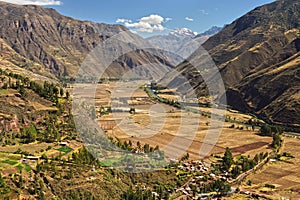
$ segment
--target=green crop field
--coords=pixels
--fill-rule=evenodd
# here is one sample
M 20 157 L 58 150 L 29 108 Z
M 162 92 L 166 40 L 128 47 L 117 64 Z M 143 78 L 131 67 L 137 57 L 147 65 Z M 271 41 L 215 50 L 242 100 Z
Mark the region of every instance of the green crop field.
M 66 153 L 67 153 L 71 152 L 73 149 L 69 147 L 62 147 L 56 150 Z
M 18 163 L 18 162 L 11 160 L 5 160 L 1 162 L 7 164 L 14 166 L 13 165 L 19 164 Z

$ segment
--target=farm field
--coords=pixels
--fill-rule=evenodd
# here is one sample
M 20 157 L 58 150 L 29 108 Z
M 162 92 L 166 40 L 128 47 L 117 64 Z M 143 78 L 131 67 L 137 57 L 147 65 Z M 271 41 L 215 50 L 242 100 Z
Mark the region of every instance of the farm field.
M 55 158 L 59 156 L 60 156 L 65 159 L 67 159 L 69 154 L 75 152 L 79 149 L 82 148 L 83 144 L 76 141 L 69 141 L 68 146 L 65 147 L 60 145 L 56 143 L 48 143 L 24 144 L 18 147 L 14 146 L 10 146 L 0 147 L 0 153 L 1 157 L 0 162 L 0 170 L 3 170 L 8 172 L 12 171 L 16 171 L 21 165 L 25 170 L 27 165 L 25 165 L 21 163 L 21 159 L 26 157 L 28 156 L 24 155 L 25 151 L 28 154 L 34 155 L 40 157 L 45 154 L 48 158 Z M 29 166 L 35 167 L 36 162 L 29 162 Z M 21 153 L 22 152 L 23 154 L 23 158 L 21 154 Z
M 300 164 L 300 154 L 299 139 L 284 137 L 284 144 L 281 150 L 281 153 L 286 152 L 290 154 L 296 158 L 291 158 L 281 157 L 281 161 L 271 162 L 260 171 L 248 177 L 248 179 L 252 181 L 252 186 L 244 187 L 249 191 L 254 191 L 268 195 L 272 196 L 276 198 L 284 197 L 290 199 L 300 199 L 300 176 L 299 178 L 300 170 L 299 166 Z M 275 189 L 265 188 L 266 184 L 275 186 Z
M 188 152 L 191 159 L 198 160 L 203 158 L 202 154 L 207 158 L 212 154 L 224 153 L 226 147 L 231 148 L 234 155 L 243 154 L 253 156 L 258 153 L 263 152 L 271 152 L 269 145 L 273 139 L 269 137 L 262 137 L 257 134 L 259 130 L 254 130 L 245 123 L 254 117 L 245 114 L 241 114 L 235 111 L 226 111 L 226 117 L 236 121 L 236 123 L 232 122 L 218 122 L 215 127 L 210 126 L 211 120 L 209 115 L 203 115 L 193 112 L 193 110 L 198 110 L 202 112 L 209 113 L 211 108 L 201 107 L 196 107 L 191 111 L 184 111 L 162 103 L 159 103 L 148 97 L 142 88 L 136 89 L 132 94 L 122 94 L 122 97 L 128 101 L 118 103 L 129 109 L 134 106 L 135 114 L 129 114 L 129 112 L 115 112 L 102 116 L 98 118 L 99 123 L 103 130 L 110 136 L 118 138 L 124 141 L 131 140 L 135 145 L 138 141 L 144 144 L 148 144 L 154 147 L 157 145 L 164 151 L 168 158 L 180 158 L 184 153 Z M 96 94 L 96 99 L 107 99 L 101 102 L 96 100 L 96 106 L 111 106 L 110 98 L 106 95 L 111 93 L 114 89 L 115 83 L 99 84 Z M 215 146 L 206 145 L 211 141 L 217 141 Z M 205 141 L 208 132 L 211 139 Z M 202 146 L 202 153 L 199 154 Z

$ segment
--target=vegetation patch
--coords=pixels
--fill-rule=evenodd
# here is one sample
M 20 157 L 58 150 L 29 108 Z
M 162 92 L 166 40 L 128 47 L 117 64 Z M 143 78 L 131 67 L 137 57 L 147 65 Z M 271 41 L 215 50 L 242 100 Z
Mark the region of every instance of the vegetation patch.
M 115 159 L 107 159 L 103 161 L 101 161 L 101 165 L 106 167 L 110 167 L 111 166 L 115 163 L 119 162 L 121 160 Z
M 73 149 L 69 147 L 62 147 L 56 150 L 58 150 L 58 151 L 66 153 L 70 153 Z
M 32 170 L 30 166 L 28 165 L 26 165 L 25 168 L 26 171 L 29 172 Z
M 8 164 L 13 166 L 17 164 L 18 164 L 18 162 L 11 160 L 5 160 L 1 162 L 7 164 Z
M 21 172 L 23 170 L 23 166 L 22 165 L 18 165 L 17 167 Z
M 6 90 L 2 89 L 1 91 L 0 89 L 0 94 L 6 95 L 5 94 L 7 93 Z

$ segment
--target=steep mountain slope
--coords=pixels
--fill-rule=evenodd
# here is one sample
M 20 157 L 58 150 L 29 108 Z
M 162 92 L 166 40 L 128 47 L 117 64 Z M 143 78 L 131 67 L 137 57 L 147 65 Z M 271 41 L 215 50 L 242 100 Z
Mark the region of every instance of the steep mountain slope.
M 300 82 L 299 75 L 300 71 L 299 62 L 300 38 L 300 2 L 295 0 L 282 0 L 263 6 L 257 8 L 238 19 L 231 24 L 226 26 L 222 31 L 212 37 L 202 45 L 208 51 L 218 67 L 228 90 L 227 95 L 229 105 L 237 109 L 258 114 L 265 118 L 277 123 L 292 125 L 296 124 L 300 124 L 300 109 L 299 90 Z M 198 88 L 200 94 L 205 85 L 199 75 L 193 75 L 191 78 L 194 86 Z M 192 67 L 186 63 L 182 63 L 177 69 L 185 73 L 192 74 Z M 201 56 L 194 53 L 194 59 Z
M 48 72 L 37 63 L 34 62 L 22 56 L 16 52 L 8 45 L 1 38 L 0 40 L 0 65 L 2 70 L 8 70 L 24 76 L 31 77 L 32 80 L 39 82 L 47 81 L 50 82 L 57 82 L 57 81 L 53 75 Z M 44 75 L 44 76 L 34 73 L 35 72 L 39 72 Z M 33 71 L 25 70 L 27 69 L 31 69 Z
M 110 37 L 128 29 L 119 25 L 100 24 L 87 21 L 81 21 L 60 15 L 53 9 L 48 9 L 38 6 L 22 6 L 0 2 L 0 38 L 17 53 L 21 56 L 39 65 L 39 67 L 26 66 L 26 68 L 42 74 L 52 74 L 60 78 L 65 77 L 69 78 L 75 76 L 77 71 L 87 54 L 101 42 Z M 143 50 L 138 53 L 136 52 L 121 58 L 112 64 L 114 69 L 112 75 L 120 74 L 118 70 L 123 71 L 136 65 L 140 65 L 146 60 L 151 59 L 151 61 L 159 63 L 168 63 L 158 56 L 151 55 Z M 142 40 L 139 36 L 132 34 L 131 37 Z M 120 49 L 111 49 L 112 52 L 116 52 Z M 128 64 L 128 60 L 133 61 Z

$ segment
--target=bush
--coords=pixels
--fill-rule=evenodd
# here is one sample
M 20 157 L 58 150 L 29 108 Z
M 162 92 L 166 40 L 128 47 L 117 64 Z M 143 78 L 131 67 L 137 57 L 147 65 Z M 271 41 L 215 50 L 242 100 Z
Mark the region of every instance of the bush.
M 273 189 L 277 188 L 273 185 L 269 184 L 265 184 L 265 187 Z
M 272 136 L 272 132 L 271 127 L 265 124 L 263 124 L 260 129 L 260 135 L 265 136 Z

